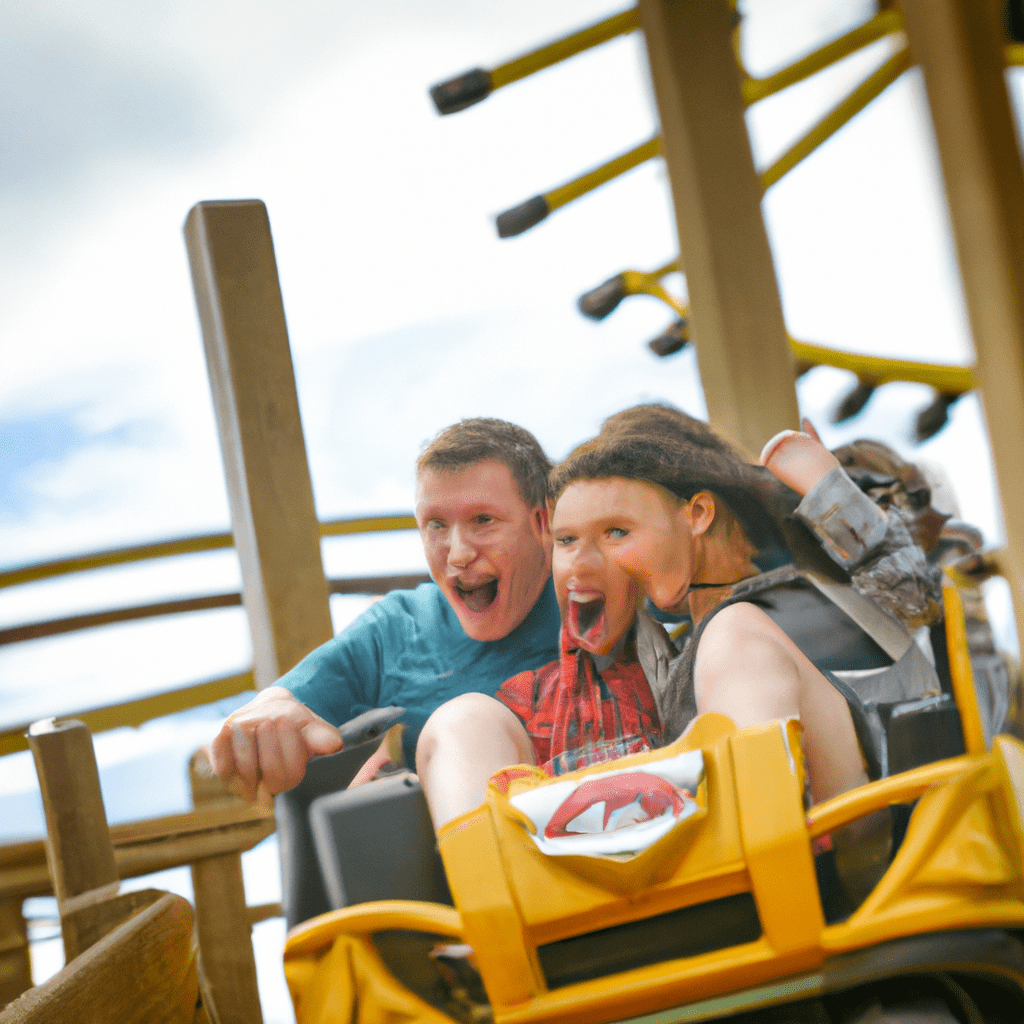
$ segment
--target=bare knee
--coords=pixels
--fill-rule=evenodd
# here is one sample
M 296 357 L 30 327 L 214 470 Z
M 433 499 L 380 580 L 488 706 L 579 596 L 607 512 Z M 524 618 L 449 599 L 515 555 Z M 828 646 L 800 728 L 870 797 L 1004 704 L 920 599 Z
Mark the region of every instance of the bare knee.
M 532 745 L 520 720 L 504 705 L 495 699 L 475 692 L 456 698 L 437 709 L 426 722 L 418 741 L 416 757 L 417 770 L 435 826 L 439 827 L 452 819 L 477 807 L 485 798 L 487 781 L 493 773 L 513 764 L 534 762 Z
M 492 697 L 474 692 L 460 695 L 437 708 L 428 719 L 419 736 L 416 753 L 417 771 L 421 774 L 440 748 L 451 753 L 462 751 L 468 754 L 482 742 L 491 743 L 506 748 L 510 745 L 523 755 L 520 760 L 530 763 L 533 758 L 532 747 L 519 719 L 501 702 Z
M 761 608 L 741 601 L 724 609 L 707 625 L 700 640 L 694 667 L 694 691 L 699 711 L 716 711 L 727 715 L 741 727 L 799 714 L 802 656 L 792 642 Z

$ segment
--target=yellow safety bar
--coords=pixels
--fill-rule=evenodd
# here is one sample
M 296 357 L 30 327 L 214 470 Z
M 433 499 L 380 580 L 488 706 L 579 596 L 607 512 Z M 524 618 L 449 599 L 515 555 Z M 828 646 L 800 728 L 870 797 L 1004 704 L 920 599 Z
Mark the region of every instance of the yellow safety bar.
M 986 753 L 986 745 L 974 681 L 967 636 L 963 602 L 959 592 L 952 579 L 946 574 L 942 588 L 950 674 L 954 696 L 960 712 L 965 747 L 968 754 Z
M 913 802 L 934 786 L 948 782 L 972 769 L 977 762 L 969 754 L 927 764 L 856 788 L 815 806 L 807 812 L 808 837 L 812 840 L 829 833 L 842 825 L 894 804 Z

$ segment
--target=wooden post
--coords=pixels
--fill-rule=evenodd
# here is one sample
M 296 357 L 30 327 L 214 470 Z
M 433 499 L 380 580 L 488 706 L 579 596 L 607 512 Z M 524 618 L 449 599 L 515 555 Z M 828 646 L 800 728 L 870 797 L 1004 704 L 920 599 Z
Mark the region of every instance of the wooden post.
M 47 719 L 32 724 L 27 735 L 38 775 L 47 828 L 46 849 L 48 867 L 59 911 L 66 961 L 74 959 L 153 898 L 152 890 L 119 894 L 119 878 L 105 813 L 91 735 L 84 723 L 73 719 Z
M 200 974 L 204 998 L 212 1007 L 212 1015 L 218 1024 L 259 1024 L 262 1020 L 254 953 L 251 940 L 251 924 L 247 907 L 240 853 L 230 853 L 196 860 L 191 865 L 197 932 L 200 951 Z M 190 780 L 194 805 L 207 808 L 220 803 L 241 803 L 224 788 L 205 762 L 205 754 L 200 750 L 190 760 Z
M 1008 574 L 1014 601 L 1018 633 L 1024 647 L 1024 478 L 1021 473 L 1021 447 L 1024 436 L 1024 179 L 1005 79 L 1003 3 L 998 0 L 901 0 L 912 57 L 922 68 L 938 146 L 976 353 L 977 370 L 1006 527 Z
M 0 1009 L 32 987 L 31 965 L 26 922 L 23 913 L 23 900 L 19 897 L 0 898 Z
M 85 724 L 72 719 L 61 721 L 49 719 L 31 725 L 28 736 L 37 771 L 47 827 L 47 860 L 60 915 L 66 961 L 70 961 L 102 935 L 104 898 L 118 894 L 119 882 L 105 812 L 91 736 Z
M 662 147 L 673 194 L 682 265 L 686 276 L 696 353 L 711 422 L 754 454 L 779 430 L 800 426 L 794 373 L 770 249 L 761 213 L 762 186 L 755 169 L 745 123 L 739 71 L 731 44 L 732 10 L 727 0 L 639 0 L 640 23 L 645 35 L 661 126 Z
M 253 637 L 255 682 L 260 689 L 270 685 L 314 648 L 333 636 L 327 586 L 322 567 L 319 530 L 308 467 L 267 209 L 260 201 L 202 202 L 190 211 L 184 228 L 201 324 L 226 473 L 236 548 L 241 562 L 244 602 Z

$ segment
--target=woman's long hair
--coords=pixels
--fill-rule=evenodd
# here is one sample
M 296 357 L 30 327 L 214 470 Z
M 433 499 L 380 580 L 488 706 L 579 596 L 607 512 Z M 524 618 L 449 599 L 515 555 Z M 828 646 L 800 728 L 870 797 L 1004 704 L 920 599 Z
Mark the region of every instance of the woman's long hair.
M 606 419 L 598 435 L 578 446 L 552 471 L 548 487 L 553 501 L 572 481 L 617 478 L 645 481 L 663 488 L 682 501 L 687 501 L 700 491 L 707 490 L 722 500 L 744 529 L 748 539 L 761 553 L 779 548 L 802 561 L 809 559 L 817 565 L 834 567 L 829 559 L 818 557 L 821 551 L 791 514 L 801 499 L 765 468 L 746 462 L 737 449 L 706 423 L 668 405 L 650 403 L 631 407 Z

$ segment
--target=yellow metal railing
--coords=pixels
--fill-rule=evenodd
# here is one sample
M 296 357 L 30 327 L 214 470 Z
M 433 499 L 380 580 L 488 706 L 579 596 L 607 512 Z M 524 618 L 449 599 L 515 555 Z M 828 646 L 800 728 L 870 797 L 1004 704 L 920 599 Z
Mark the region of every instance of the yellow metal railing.
M 233 547 L 232 534 L 224 532 L 104 550 L 0 571 L 0 589 L 42 581 L 81 572 L 170 557 L 203 553 Z M 254 688 L 253 673 L 249 670 L 120 703 L 75 711 L 72 715 L 83 720 L 93 733 L 124 726 L 138 726 L 150 720 L 234 696 Z M 201 596 L 114 609 L 0 629 L 0 645 L 162 615 L 179 614 L 241 605 L 240 593 Z M 322 538 L 415 529 L 415 519 L 409 513 L 379 516 L 339 519 L 320 524 Z M 424 573 L 330 579 L 329 590 L 335 594 L 381 594 L 397 587 L 409 587 L 428 578 Z M 23 734 L 30 723 L 24 722 L 0 728 L 0 756 L 28 748 Z
M 175 539 L 107 550 L 0 570 L 0 588 L 37 581 L 82 571 L 128 564 L 133 562 L 231 548 L 234 542 L 231 533 L 224 532 Z M 382 516 L 338 519 L 324 522 L 320 527 L 321 537 L 339 536 L 410 529 L 416 529 L 415 518 L 410 514 L 395 514 Z
M 857 376 L 859 386 L 869 394 L 871 390 L 885 384 L 900 381 L 919 383 L 929 386 L 949 401 L 977 387 L 977 377 L 973 367 L 891 359 L 859 354 L 790 338 L 790 349 L 801 372 L 823 365 L 850 371 Z M 663 278 L 679 270 L 678 260 L 673 260 L 650 272 L 629 269 L 621 272 L 579 298 L 578 305 L 583 314 L 598 321 L 610 314 L 625 298 L 635 295 L 647 295 L 658 299 L 672 310 L 683 330 L 677 331 L 678 349 L 689 339 L 684 330 L 689 318 L 689 307 L 671 295 L 661 282 Z M 649 343 L 660 354 L 670 354 L 656 349 L 660 338 Z

